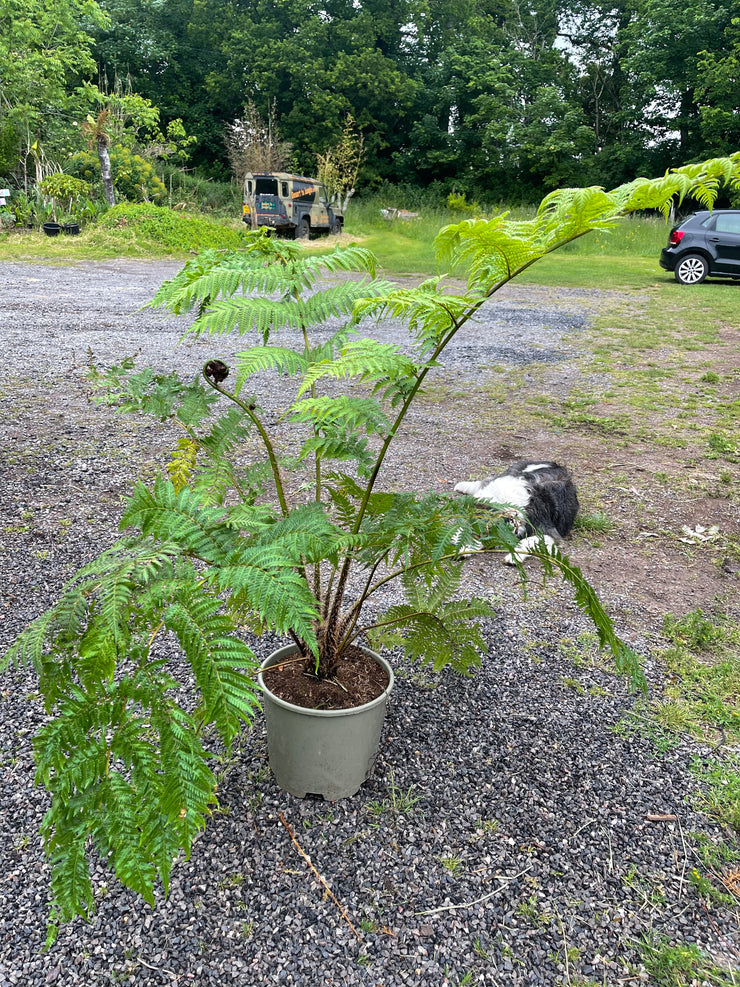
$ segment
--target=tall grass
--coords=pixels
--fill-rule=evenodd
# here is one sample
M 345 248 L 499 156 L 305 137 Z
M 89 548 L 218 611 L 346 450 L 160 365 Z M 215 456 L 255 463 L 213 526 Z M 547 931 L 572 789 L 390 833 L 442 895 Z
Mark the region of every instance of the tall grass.
M 669 227 L 662 217 L 651 216 L 628 216 L 611 230 L 591 233 L 565 246 L 555 254 L 540 261 L 524 279 L 552 284 L 551 278 L 557 277 L 561 283 L 575 284 L 588 283 L 588 277 L 582 270 L 582 260 L 588 258 L 601 276 L 609 276 L 610 271 L 630 284 L 634 276 L 642 280 L 651 270 L 658 276 L 664 275 L 656 264 L 660 251 L 667 241 Z M 374 251 L 384 272 L 395 275 L 412 274 L 434 275 L 445 272 L 438 266 L 433 246 L 434 239 L 441 228 L 466 218 L 465 214 L 440 207 L 421 206 L 413 210 L 417 215 L 411 219 L 385 218 L 380 210 L 391 207 L 381 196 L 350 203 L 344 231 Z M 511 218 L 526 220 L 534 217 L 536 210 L 534 206 L 520 206 L 508 209 L 503 205 L 474 214 L 486 219 L 506 211 Z
M 159 166 L 158 173 L 166 188 L 166 200 L 162 203 L 172 209 L 184 209 L 191 212 L 199 211 L 211 216 L 241 218 L 241 208 L 242 192 L 233 181 L 226 182 L 203 178 L 166 164 Z

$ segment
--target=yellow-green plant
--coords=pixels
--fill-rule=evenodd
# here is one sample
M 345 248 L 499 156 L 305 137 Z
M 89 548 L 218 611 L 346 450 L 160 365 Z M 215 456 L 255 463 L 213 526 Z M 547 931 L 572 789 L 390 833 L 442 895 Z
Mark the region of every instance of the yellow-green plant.
M 377 483 L 390 446 L 399 439 L 408 411 L 454 335 L 500 287 L 546 254 L 591 230 L 606 228 L 634 209 L 667 209 L 673 196 L 690 194 L 709 205 L 723 182 L 738 183 L 740 155 L 673 171 L 657 181 L 640 180 L 609 193 L 599 188 L 566 190 L 549 195 L 531 221 L 469 219 L 440 231 L 437 245 L 452 263 L 470 267 L 466 292 L 451 295 L 437 278 L 414 288 L 399 288 L 376 279 L 372 255 L 356 246 L 316 256 L 259 232 L 248 235 L 243 250 L 203 252 L 161 287 L 153 303 L 178 312 L 196 310 L 191 336 L 258 335 L 259 341 L 238 354 L 232 367 L 210 358 L 194 382 L 135 369 L 131 361 L 94 375 L 99 397 L 125 411 L 145 412 L 176 424 L 183 433 L 169 463 L 151 485 L 137 483 L 124 511 L 121 540 L 73 576 L 57 604 L 20 635 L 5 660 L 34 662 L 50 718 L 35 737 L 37 776 L 53 797 L 42 831 L 52 866 L 52 934 L 57 923 L 95 909 L 87 856 L 94 847 L 122 882 L 153 903 L 156 882 L 167 888 L 173 862 L 203 826 L 217 792 L 206 737 L 213 730 L 228 748 L 257 706 L 253 674 L 258 662 L 238 630 L 246 624 L 288 635 L 314 660 L 318 676 L 330 676 L 353 641 L 400 644 L 411 658 L 468 672 L 485 646 L 475 620 L 492 612 L 487 601 L 459 599 L 464 560 L 472 554 L 510 552 L 516 543 L 502 511 L 481 511 L 473 499 L 381 491 Z M 534 552 L 548 573 L 558 572 L 569 582 L 620 672 L 643 684 L 636 657 L 620 640 L 589 583 L 567 558 L 542 544 Z M 286 403 L 278 420 L 300 439 L 286 458 L 249 387 L 253 376 L 278 370 Z M 354 334 L 359 318 L 400 317 L 409 329 L 403 348 Z M 384 586 L 396 579 L 405 590 L 405 602 L 380 612 L 365 604 L 382 600 Z M 323 276 L 344 271 L 364 271 L 365 279 L 328 283 Z M 316 342 L 312 330 L 338 317 L 342 324 L 328 337 Z M 271 334 L 291 328 L 296 345 L 277 345 Z M 195 705 L 182 701 L 189 676 L 198 695 Z M 166 632 L 180 645 L 179 658 L 162 642 Z
M 38 185 L 39 191 L 46 197 L 50 198 L 52 203 L 52 215 L 55 221 L 57 204 L 58 200 L 66 204 L 66 212 L 71 213 L 75 201 L 89 196 L 91 192 L 90 185 L 85 181 L 60 172 L 55 172 L 44 178 Z

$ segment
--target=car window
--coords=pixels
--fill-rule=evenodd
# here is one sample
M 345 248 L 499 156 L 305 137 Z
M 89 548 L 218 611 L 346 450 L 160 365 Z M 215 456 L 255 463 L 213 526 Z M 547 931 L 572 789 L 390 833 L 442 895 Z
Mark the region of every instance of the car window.
M 289 194 L 289 189 L 287 181 L 281 181 L 281 194 L 282 198 L 288 198 Z
M 292 196 L 293 199 L 299 202 L 306 203 L 314 203 L 316 196 L 316 186 L 307 183 L 294 181 L 294 188 Z
M 277 179 L 262 178 L 256 179 L 256 195 L 277 195 Z
M 719 214 L 717 218 L 715 230 L 718 232 L 726 232 L 740 235 L 740 214 Z

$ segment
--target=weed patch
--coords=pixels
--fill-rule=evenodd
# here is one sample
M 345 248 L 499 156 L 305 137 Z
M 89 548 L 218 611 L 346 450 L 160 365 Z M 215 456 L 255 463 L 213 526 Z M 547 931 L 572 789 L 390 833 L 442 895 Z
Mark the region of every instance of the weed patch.
M 658 987 L 688 987 L 693 984 L 716 985 L 730 985 L 736 981 L 730 978 L 729 972 L 718 967 L 706 953 L 693 943 L 677 943 L 672 945 L 666 937 L 655 932 L 642 938 L 637 944 L 638 951 L 642 963 L 650 978 L 650 983 Z
M 693 768 L 694 773 L 703 788 L 697 798 L 697 804 L 701 811 L 723 823 L 736 833 L 740 835 L 740 757 L 736 754 L 728 754 L 721 758 L 715 758 L 706 763 L 695 761 Z

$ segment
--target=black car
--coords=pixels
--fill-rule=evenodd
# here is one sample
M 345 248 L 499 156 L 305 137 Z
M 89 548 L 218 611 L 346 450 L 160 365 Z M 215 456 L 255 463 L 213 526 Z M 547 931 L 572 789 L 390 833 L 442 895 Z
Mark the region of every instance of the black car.
M 729 277 L 740 279 L 740 210 L 715 210 L 697 212 L 673 228 L 669 234 L 668 245 L 661 251 L 660 266 L 666 270 L 673 271 L 676 282 L 691 285 L 700 283 L 707 277 Z

